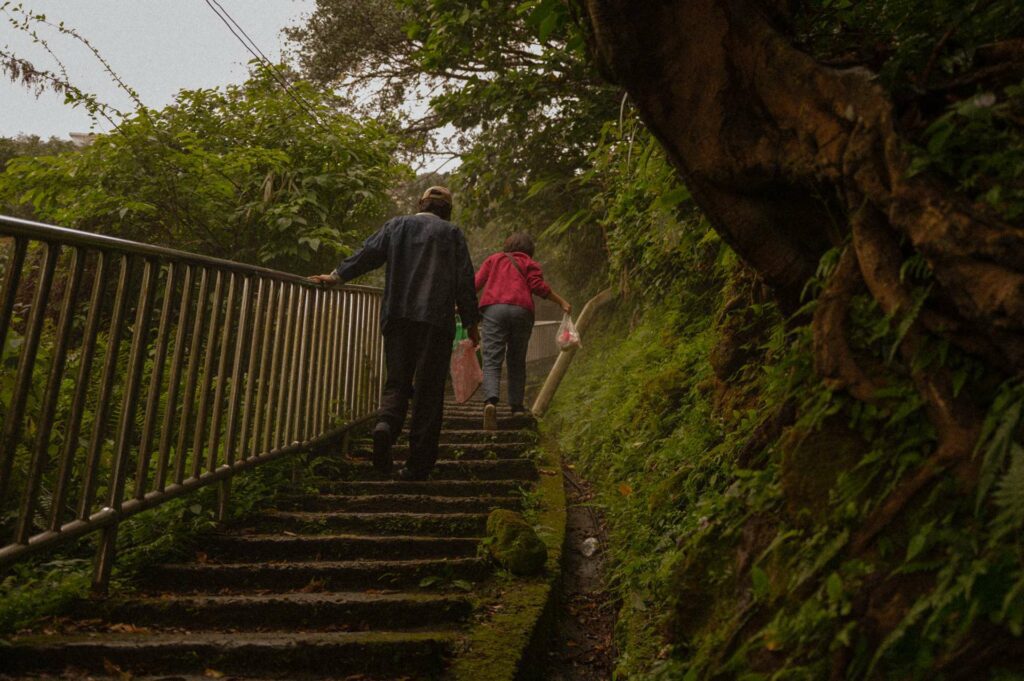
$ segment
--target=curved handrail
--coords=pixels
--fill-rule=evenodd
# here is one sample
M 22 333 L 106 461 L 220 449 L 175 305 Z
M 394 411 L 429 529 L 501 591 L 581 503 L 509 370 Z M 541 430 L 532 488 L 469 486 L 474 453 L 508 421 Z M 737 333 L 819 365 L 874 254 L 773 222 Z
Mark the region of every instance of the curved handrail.
M 290 273 L 263 267 L 134 241 L 26 220 L 9 216 L 0 215 L 0 236 L 20 237 L 72 246 L 105 250 L 115 250 L 128 254 L 158 258 L 183 264 L 199 265 L 232 272 L 264 276 L 276 280 L 311 286 L 318 286 L 304 277 Z M 345 285 L 346 289 L 358 291 L 380 292 L 380 288 L 356 285 Z
M 546 411 L 552 399 L 567 371 L 578 348 L 574 346 L 560 353 L 530 411 L 538 416 L 542 416 Z M 581 336 L 591 322 L 598 309 L 614 298 L 614 292 L 609 287 L 587 302 L 575 323 L 576 329 Z
M 383 349 L 379 331 L 381 290 L 358 286 L 327 289 L 285 272 L 0 215 L 0 376 L 9 371 L 10 398 L 0 405 L 0 518 L 15 517 L 9 537 L 0 536 L 0 567 L 55 545 L 97 530 L 102 530 L 94 587 L 102 592 L 110 575 L 117 524 L 124 518 L 218 481 L 226 504 L 229 479 L 239 472 L 323 441 L 373 414 L 383 379 Z

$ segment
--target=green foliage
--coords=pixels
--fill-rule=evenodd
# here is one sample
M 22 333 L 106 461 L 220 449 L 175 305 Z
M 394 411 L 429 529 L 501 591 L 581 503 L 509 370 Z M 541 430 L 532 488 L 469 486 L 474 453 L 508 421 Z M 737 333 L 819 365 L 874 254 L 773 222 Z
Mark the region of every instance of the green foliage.
M 810 0 L 797 16 L 796 33 L 810 50 L 823 59 L 844 64 L 864 64 L 877 72 L 886 86 L 900 93 L 924 90 L 929 87 L 939 87 L 952 79 L 970 72 L 983 59 L 978 50 L 982 45 L 1017 36 L 1024 30 L 1024 17 L 1016 0 Z
M 932 338 L 913 364 L 960 375 L 961 388 L 991 407 L 978 453 L 988 485 L 978 499 L 962 494 L 949 476 L 915 500 L 903 516 L 880 534 L 873 552 L 851 556 L 850 540 L 875 509 L 934 451 L 937 437 L 913 384 L 896 364 L 886 368 L 886 387 L 874 403 L 859 402 L 822 384 L 812 369 L 809 318 L 814 301 L 786 324 L 769 305 L 731 303 L 754 293 L 725 277 L 735 265 L 723 252 L 709 261 L 695 250 L 676 251 L 677 283 L 648 305 L 627 304 L 598 326 L 555 400 L 551 416 L 561 422 L 561 445 L 596 485 L 611 522 L 614 587 L 623 604 L 619 625 L 620 677 L 662 679 L 816 679 L 828 677 L 840 651 L 847 661 L 843 678 L 923 678 L 936 675 L 932 667 L 976 643 L 980 627 L 994 628 L 995 636 L 1017 636 L 1024 626 L 1024 570 L 1019 559 L 1019 536 L 1024 524 L 1024 459 L 1020 382 L 1010 381 L 993 393 L 989 376 L 977 362 Z M 901 338 L 902 320 L 887 319 L 866 295 L 853 299 L 850 340 L 857 355 L 882 368 Z M 751 348 L 744 365 L 726 383 L 715 375 L 708 357 L 724 343 L 735 342 L 735 318 L 746 320 L 739 334 Z M 788 401 L 796 403 L 797 422 L 753 456 L 738 457 L 759 427 Z M 828 253 L 807 292 L 818 292 L 836 262 Z M 905 267 L 906 282 L 927 287 L 930 273 L 912 263 Z M 713 282 L 695 290 L 691 278 L 710 267 Z M 877 619 L 865 618 L 863 602 L 870 597 Z M 663 256 L 656 242 L 637 247 L 655 250 L 654 258 Z
M 564 215 L 547 230 L 548 236 L 569 237 L 567 241 L 583 241 L 598 232 L 608 252 L 610 269 L 626 286 L 635 285 L 644 290 L 663 290 L 671 286 L 681 290 L 679 280 L 681 273 L 692 286 L 684 289 L 688 292 L 698 291 L 715 281 L 702 254 L 715 252 L 718 240 L 707 227 L 674 169 L 669 165 L 659 144 L 634 115 L 604 125 L 599 144 L 591 154 L 586 167 L 573 181 L 592 197 L 578 210 Z M 680 263 L 698 264 L 698 272 L 680 273 Z
M 30 564 L 22 563 L 16 564 L 0 583 L 0 635 L 17 631 L 42 616 L 58 612 L 76 599 L 85 597 L 88 592 L 90 581 L 90 560 L 77 558 L 61 558 L 43 563 Z
M 50 156 L 24 157 L 11 160 L 0 178 L 0 202 L 28 207 L 42 221 L 283 269 L 310 269 L 313 260 L 322 268 L 332 264 L 392 209 L 386 191 L 405 171 L 392 160 L 396 142 L 381 126 L 336 113 L 341 103 L 304 82 L 294 82 L 291 87 L 311 104 L 324 124 L 318 124 L 298 108 L 268 69 L 255 67 L 251 79 L 242 85 L 208 90 L 181 91 L 173 104 L 160 111 L 142 110 L 119 123 L 116 132 L 99 137 L 86 149 Z
M 952 180 L 960 191 L 973 199 L 985 202 L 1008 220 L 1018 220 L 1024 216 L 1024 137 L 1020 130 L 1020 122 L 1024 116 L 1024 84 L 1006 87 L 1001 93 L 984 92 L 954 105 L 925 129 L 923 135 L 923 148 L 917 149 L 911 172 L 928 170 Z
M 1024 34 L 1024 15 L 1017 0 L 857 0 L 813 0 L 797 15 L 795 31 L 808 50 L 824 61 L 845 66 L 863 65 L 878 73 L 881 83 L 893 93 L 902 130 L 914 143 L 911 173 L 926 172 L 937 175 L 971 199 L 985 203 L 1009 221 L 1024 217 L 1024 140 L 1020 123 L 1024 114 L 1024 87 L 1020 84 L 1019 42 Z

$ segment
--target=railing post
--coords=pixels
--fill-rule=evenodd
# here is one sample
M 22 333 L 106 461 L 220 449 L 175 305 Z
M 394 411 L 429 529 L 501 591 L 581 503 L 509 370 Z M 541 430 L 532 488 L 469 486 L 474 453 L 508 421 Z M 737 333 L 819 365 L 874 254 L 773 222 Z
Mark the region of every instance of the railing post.
M 296 275 L 0 216 L 4 263 L 0 277 L 0 346 L 14 325 L 22 338 L 5 415 L 0 421 L 0 496 L 15 536 L 0 538 L 0 566 L 87 535 L 98 535 L 91 584 L 93 597 L 107 596 L 117 554 L 120 523 L 141 512 L 210 485 L 217 485 L 216 521 L 227 522 L 235 473 L 289 455 L 296 481 L 302 478 L 316 453 L 288 446 L 296 442 L 335 447 L 338 427 L 371 413 L 379 387 L 381 339 L 376 330 L 378 292 L 361 286 L 337 290 L 318 289 Z M 26 443 L 25 409 L 36 419 L 33 441 Z M 353 434 L 342 429 L 342 451 L 352 454 Z M 32 294 L 26 320 L 15 305 Z M 80 300 L 86 276 L 92 280 L 88 300 Z
M 220 525 L 226 523 L 229 517 L 229 509 L 231 490 L 231 478 L 226 476 L 218 485 L 217 503 L 215 520 Z
M 97 599 L 105 598 L 108 594 L 112 568 L 116 555 L 116 543 L 119 523 L 115 522 L 102 529 L 94 562 L 93 578 L 90 593 L 91 597 Z

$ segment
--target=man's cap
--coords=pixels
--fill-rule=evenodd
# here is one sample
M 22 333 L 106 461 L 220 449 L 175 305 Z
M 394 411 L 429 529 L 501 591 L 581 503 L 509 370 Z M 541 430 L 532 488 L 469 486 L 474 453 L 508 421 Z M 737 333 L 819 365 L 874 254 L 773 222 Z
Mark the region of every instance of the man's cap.
M 425 191 L 421 198 L 421 201 L 429 199 L 439 199 L 445 202 L 449 205 L 453 204 L 452 193 L 447 188 L 440 186 L 432 186 Z

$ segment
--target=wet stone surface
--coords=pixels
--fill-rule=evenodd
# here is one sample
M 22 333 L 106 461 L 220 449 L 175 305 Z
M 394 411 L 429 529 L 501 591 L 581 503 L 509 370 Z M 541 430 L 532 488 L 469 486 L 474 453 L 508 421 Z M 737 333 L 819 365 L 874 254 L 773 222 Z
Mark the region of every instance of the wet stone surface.
M 570 467 L 564 466 L 567 503 L 567 522 L 566 549 L 563 555 L 563 572 L 555 639 L 549 649 L 545 681 L 604 681 L 611 679 L 615 655 L 613 635 L 617 605 L 606 587 L 606 534 L 604 521 L 597 509 L 590 505 L 593 500 L 593 491 Z

